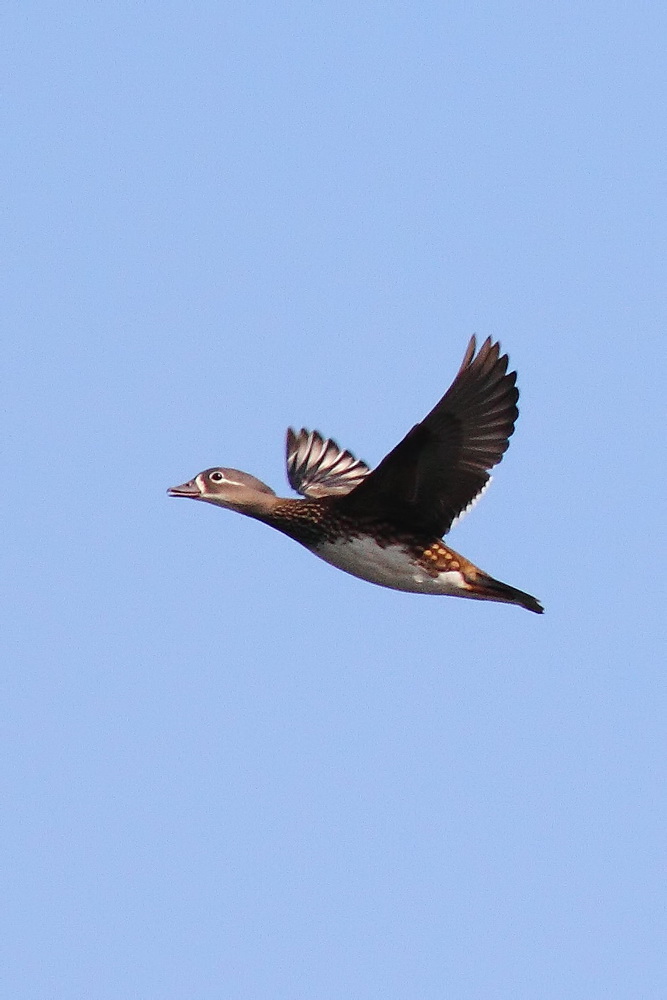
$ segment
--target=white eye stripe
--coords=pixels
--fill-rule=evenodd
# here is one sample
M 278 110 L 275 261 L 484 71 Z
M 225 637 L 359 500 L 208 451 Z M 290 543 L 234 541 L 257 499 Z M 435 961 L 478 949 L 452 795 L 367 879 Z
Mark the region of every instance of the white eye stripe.
M 241 488 L 243 484 L 229 478 L 224 475 L 220 470 L 213 471 L 215 472 L 210 473 L 208 477 L 210 481 L 216 484 L 220 484 L 233 485 Z

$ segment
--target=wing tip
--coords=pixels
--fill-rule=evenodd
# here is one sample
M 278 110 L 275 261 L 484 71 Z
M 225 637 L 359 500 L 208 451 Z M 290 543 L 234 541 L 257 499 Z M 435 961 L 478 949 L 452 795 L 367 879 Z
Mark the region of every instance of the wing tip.
M 494 341 L 491 336 L 487 336 L 477 352 L 476 347 L 478 338 L 473 334 L 468 343 L 458 374 L 473 366 L 483 367 L 488 363 L 489 371 L 499 365 L 503 365 L 506 372 L 509 362 L 509 357 L 507 353 L 501 354 L 502 346 L 499 340 Z

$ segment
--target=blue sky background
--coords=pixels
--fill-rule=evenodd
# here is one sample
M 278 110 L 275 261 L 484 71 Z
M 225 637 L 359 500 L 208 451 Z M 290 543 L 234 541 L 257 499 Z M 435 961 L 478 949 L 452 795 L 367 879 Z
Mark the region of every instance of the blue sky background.
M 666 859 L 664 478 L 666 267 L 665 7 L 657 3 L 195 3 L 5 3 L 2 12 L 3 341 L 5 598 L 1 705 L 3 994 L 18 1000 L 149 998 L 511 1000 L 665 998 Z M 451 544 L 485 569 L 545 602 L 542 618 L 514 607 L 398 594 L 347 577 L 261 525 L 215 508 L 168 499 L 164 490 L 212 464 L 239 467 L 284 490 L 283 437 L 288 423 L 318 428 L 374 465 L 447 389 L 472 332 L 499 338 L 519 373 L 521 417 L 510 449 L 485 500 L 451 535 Z

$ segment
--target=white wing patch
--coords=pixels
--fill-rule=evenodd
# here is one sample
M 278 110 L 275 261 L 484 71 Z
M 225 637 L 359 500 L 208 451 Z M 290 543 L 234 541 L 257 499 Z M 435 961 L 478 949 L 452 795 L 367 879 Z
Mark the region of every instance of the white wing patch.
M 490 475 L 487 481 L 478 493 L 469 503 L 453 520 L 447 531 L 447 533 L 465 517 L 486 492 L 491 484 L 493 477 Z
M 350 452 L 342 449 L 331 439 L 325 439 L 316 431 L 310 432 L 302 428 L 297 434 L 290 427 L 287 432 L 286 447 L 286 461 L 288 481 L 295 491 L 306 497 L 319 498 L 327 496 L 348 494 L 363 480 L 370 470 L 366 464 L 357 458 Z

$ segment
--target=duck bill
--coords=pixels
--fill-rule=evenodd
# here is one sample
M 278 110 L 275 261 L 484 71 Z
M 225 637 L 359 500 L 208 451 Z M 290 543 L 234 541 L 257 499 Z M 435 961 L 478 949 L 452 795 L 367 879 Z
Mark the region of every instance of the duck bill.
M 194 499 L 200 499 L 201 496 L 199 487 L 194 480 L 192 480 L 184 484 L 167 489 L 167 496 L 178 497 L 182 497 Z

